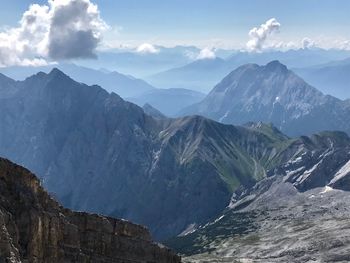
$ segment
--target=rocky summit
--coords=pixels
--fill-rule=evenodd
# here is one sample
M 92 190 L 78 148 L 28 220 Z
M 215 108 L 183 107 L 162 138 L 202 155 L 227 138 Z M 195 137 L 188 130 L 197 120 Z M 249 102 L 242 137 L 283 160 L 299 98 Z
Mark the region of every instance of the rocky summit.
M 350 111 L 346 102 L 331 96 L 325 95 L 321 92 L 307 83 L 292 71 L 278 61 L 273 61 L 263 66 L 255 64 L 248 64 L 239 67 L 226 76 L 222 81 L 218 83 L 206 97 L 202 101 L 187 108 L 182 111 L 182 115 L 195 114 L 199 114 L 224 123 L 233 124 L 242 124 L 252 121 L 256 122 L 261 121 L 267 123 L 272 123 L 283 132 L 290 136 L 309 135 L 313 133 L 325 130 L 339 130 L 350 133 Z
M 49 263 L 72 262 L 99 262 L 142 263 L 146 262 L 177 263 L 182 260 L 167 248 L 152 242 L 151 236 L 147 229 L 142 226 L 133 224 L 127 221 L 80 212 L 74 212 L 61 206 L 42 188 L 38 179 L 27 170 L 5 159 L 0 159 L 0 262 L 20 263 L 21 262 Z

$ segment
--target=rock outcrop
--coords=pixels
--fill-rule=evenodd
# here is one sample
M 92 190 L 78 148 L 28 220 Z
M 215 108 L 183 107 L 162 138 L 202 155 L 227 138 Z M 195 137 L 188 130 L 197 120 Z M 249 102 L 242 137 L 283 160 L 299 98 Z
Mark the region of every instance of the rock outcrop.
M 138 262 L 147 262 L 176 263 L 182 260 L 167 248 L 152 242 L 151 236 L 147 229 L 142 226 L 133 224 L 127 221 L 80 212 L 74 212 L 61 206 L 41 187 L 40 182 L 34 175 L 27 170 L 5 159 L 0 159 L 0 262 L 9 262 L 13 263 L 22 262 L 49 263 L 68 262 L 121 262 L 125 263 Z

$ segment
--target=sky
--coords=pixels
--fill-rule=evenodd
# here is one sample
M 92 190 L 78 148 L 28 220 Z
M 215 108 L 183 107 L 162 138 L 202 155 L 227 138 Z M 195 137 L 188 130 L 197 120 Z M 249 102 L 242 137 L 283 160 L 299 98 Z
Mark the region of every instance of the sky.
M 269 0 L 246 0 L 242 1 L 224 0 L 183 0 L 161 1 L 138 1 L 134 0 L 124 1 L 118 1 L 100 0 L 99 4 L 102 15 L 110 24 L 121 26 L 120 39 L 161 42 L 174 41 L 189 43 L 195 42 L 203 45 L 220 40 L 233 45 L 244 45 L 248 38 L 247 34 L 250 29 L 261 24 L 271 18 L 275 18 L 281 23 L 280 38 L 286 41 L 299 40 L 305 37 L 316 39 L 327 37 L 338 39 L 346 36 L 350 38 L 350 22 L 349 17 L 350 1 L 328 0 L 295 0 L 291 1 Z
M 269 0 L 246 0 L 242 1 L 226 0 L 121 0 L 1 0 L 2 5 L 7 8 L 0 8 L 0 64 L 8 64 L 1 56 L 8 51 L 1 50 L 2 46 L 18 53 L 18 59 L 10 63 L 23 63 L 24 57 L 28 57 L 27 64 L 36 59 L 36 63 L 45 63 L 39 60 L 46 56 L 56 59 L 80 56 L 93 56 L 95 49 L 104 49 L 125 47 L 138 49 L 143 44 L 168 46 L 183 45 L 194 45 L 204 49 L 222 48 L 231 49 L 246 49 L 252 51 L 262 51 L 266 48 L 279 48 L 284 49 L 300 47 L 304 45 L 317 46 L 324 48 L 335 48 L 346 49 L 350 48 L 350 22 L 349 18 L 350 0 L 295 0 L 291 1 Z M 43 21 L 40 25 L 28 30 L 23 27 L 29 26 L 20 22 L 23 15 L 34 3 L 42 7 L 46 6 L 49 10 L 39 12 Z M 68 16 L 74 13 L 74 2 L 85 2 L 88 6 L 85 14 L 79 12 L 82 18 L 78 21 L 54 23 L 60 20 L 58 16 L 65 18 L 64 12 L 68 12 Z M 81 51 L 71 48 L 64 54 L 60 49 L 76 43 L 83 38 L 87 44 Z M 33 44 L 41 47 L 37 50 L 23 46 L 33 46 Z M 23 35 L 30 38 L 29 42 L 23 41 Z M 274 24 L 269 28 L 268 22 L 273 19 Z M 17 45 L 16 50 L 7 47 Z M 148 47 L 145 51 L 157 51 Z M 12 29 L 21 28 L 14 33 Z M 37 39 L 40 33 L 43 39 Z

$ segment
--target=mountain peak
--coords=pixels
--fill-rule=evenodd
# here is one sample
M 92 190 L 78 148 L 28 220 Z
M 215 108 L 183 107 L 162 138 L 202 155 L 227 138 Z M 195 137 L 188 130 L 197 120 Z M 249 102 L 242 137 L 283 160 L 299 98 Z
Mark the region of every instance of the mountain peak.
M 51 81 L 54 80 L 56 82 L 68 81 L 69 82 L 76 82 L 76 81 L 72 79 L 69 75 L 66 74 L 61 70 L 57 68 L 53 68 L 47 75 L 47 79 Z
M 267 64 L 266 64 L 265 68 L 272 71 L 278 70 L 282 71 L 286 71 L 288 70 L 286 66 L 279 61 L 278 60 L 274 60 L 272 61 Z
M 53 68 L 49 73 L 46 73 L 42 71 L 40 71 L 37 73 L 28 77 L 23 81 L 26 82 L 30 83 L 34 82 L 37 82 L 36 86 L 40 86 L 39 83 L 45 83 L 43 84 L 50 82 L 54 80 L 54 82 L 58 82 L 58 83 L 64 80 L 69 80 L 74 81 L 67 75 L 57 68 Z
M 343 120 L 346 119 L 342 107 L 349 109 L 347 103 L 344 103 L 333 97 L 326 96 L 316 89 L 308 84 L 301 78 L 290 70 L 284 65 L 275 59 L 262 67 L 255 64 L 246 64 L 234 70 L 219 83 L 214 88 L 207 96 L 204 100 L 183 112 L 184 115 L 199 114 L 224 123 L 231 124 L 241 124 L 252 121 L 272 122 L 278 129 L 290 136 L 313 133 L 319 130 L 335 129 L 332 122 L 335 117 L 338 121 L 336 129 L 348 132 L 350 128 L 343 125 Z M 338 113 L 333 109 L 339 109 Z M 328 119 L 323 116 L 327 115 Z
M 48 75 L 49 76 L 64 76 L 68 77 L 66 74 L 57 68 L 56 67 L 52 69 Z
M 16 81 L 12 79 L 1 73 L 0 74 L 0 84 L 1 82 L 4 83 L 13 83 Z

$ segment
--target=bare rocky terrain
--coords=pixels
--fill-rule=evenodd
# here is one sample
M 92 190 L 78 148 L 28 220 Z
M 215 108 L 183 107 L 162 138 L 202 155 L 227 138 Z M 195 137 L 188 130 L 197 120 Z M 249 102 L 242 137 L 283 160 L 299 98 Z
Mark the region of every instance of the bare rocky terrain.
M 239 211 L 230 211 L 226 213 L 215 222 L 207 226 L 196 235 L 195 241 L 196 254 L 185 258 L 183 262 L 308 262 L 350 262 L 350 210 L 348 206 L 350 199 L 350 195 L 346 192 L 329 188 L 319 188 L 302 193 L 295 192 L 289 183 L 282 183 L 274 186 L 275 198 L 279 198 L 270 203 L 262 197 L 261 201 Z M 285 194 L 286 189 L 289 194 Z
M 306 137 L 291 145 L 289 151 L 295 150 L 288 161 L 270 171 L 270 175 L 250 188 L 234 194 L 230 203 L 221 216 L 207 224 L 195 228 L 181 236 L 168 241 L 169 246 L 186 256 L 185 262 L 311 262 L 350 262 L 350 216 L 349 201 L 350 152 L 345 134 L 338 134 L 332 139 L 326 136 L 322 139 L 318 136 Z M 320 146 L 329 146 L 324 148 L 312 148 L 312 142 Z

